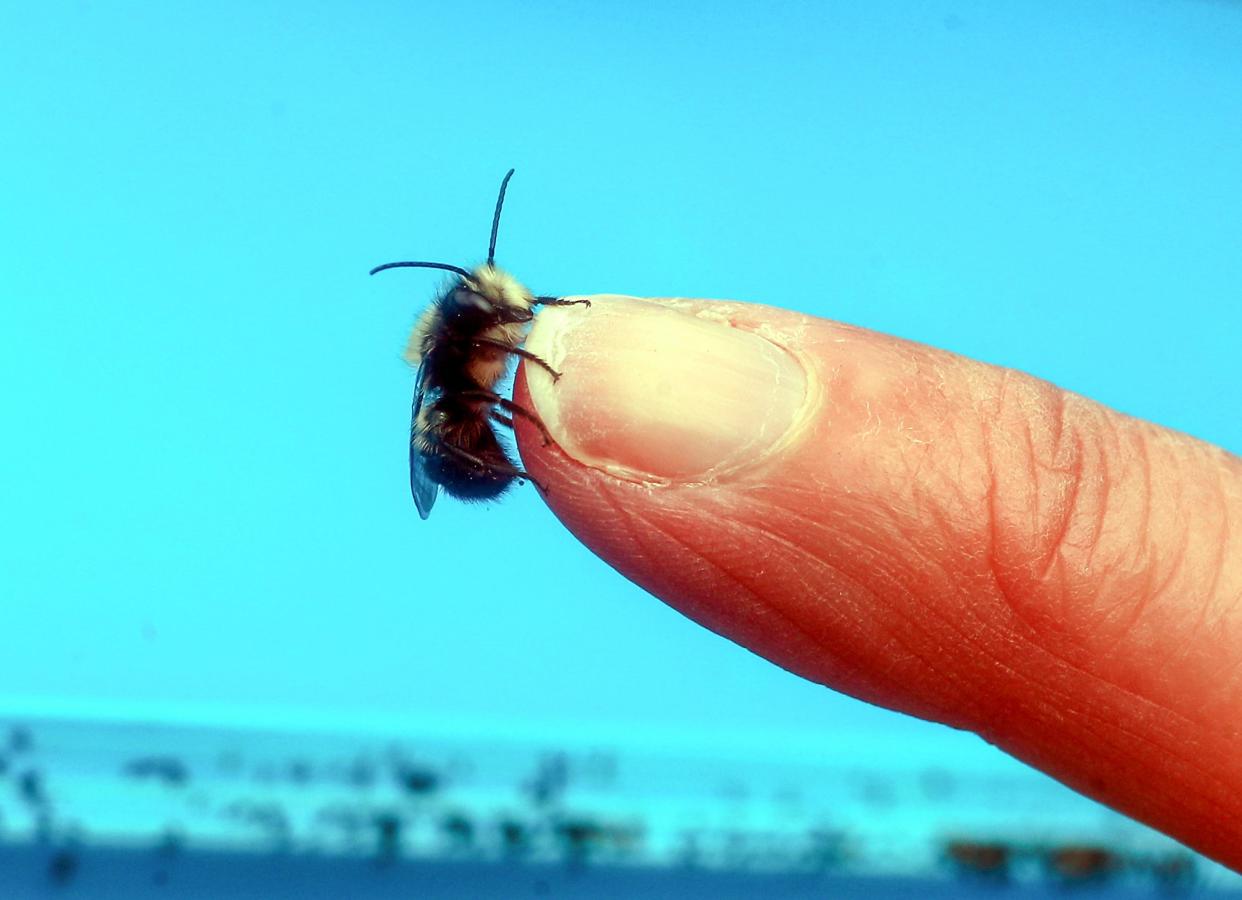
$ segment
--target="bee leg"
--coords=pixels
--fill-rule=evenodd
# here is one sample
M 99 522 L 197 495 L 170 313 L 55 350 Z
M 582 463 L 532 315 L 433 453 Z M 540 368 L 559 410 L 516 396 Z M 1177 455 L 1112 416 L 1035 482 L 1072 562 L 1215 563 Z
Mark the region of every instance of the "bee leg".
M 551 436 L 541 419 L 533 412 L 522 407 L 503 397 L 498 397 L 497 402 L 500 407 L 512 415 L 520 416 L 533 424 L 541 432 L 543 446 L 549 446 L 553 441 Z
M 534 313 L 531 309 L 515 306 L 510 307 L 502 307 L 496 310 L 496 315 L 498 319 L 502 324 L 515 323 L 528 323 L 534 320 Z
M 540 430 L 543 440 L 543 446 L 547 446 L 552 443 L 552 438 L 546 427 L 535 413 L 520 406 L 494 392 L 482 389 L 457 392 L 454 396 L 463 397 L 467 399 L 479 399 L 495 403 L 511 415 L 519 416 L 529 421 Z M 512 418 L 505 416 L 498 420 L 512 429 L 513 423 Z M 493 412 L 493 417 L 500 415 Z
M 530 481 L 543 493 L 548 493 L 548 487 L 525 471 L 515 466 L 489 462 L 455 445 L 443 441 L 436 445 L 437 451 L 452 456 L 469 463 L 486 472 L 512 476 L 517 479 Z
M 476 346 L 494 347 L 527 360 L 545 369 L 552 377 L 555 383 L 561 377 L 561 373 L 540 357 L 520 347 L 513 347 L 503 342 L 487 338 L 474 338 L 471 343 Z
M 515 427 L 513 418 L 500 412 L 493 412 L 490 417 L 500 424 L 510 429 Z M 551 442 L 546 431 L 541 428 L 543 432 L 542 441 L 542 446 L 547 447 Z M 543 423 L 536 423 L 541 426 Z
M 536 304 L 554 306 L 583 305 L 590 307 L 592 302 L 588 299 L 568 300 L 567 299 L 549 296 L 539 296 L 534 298 Z

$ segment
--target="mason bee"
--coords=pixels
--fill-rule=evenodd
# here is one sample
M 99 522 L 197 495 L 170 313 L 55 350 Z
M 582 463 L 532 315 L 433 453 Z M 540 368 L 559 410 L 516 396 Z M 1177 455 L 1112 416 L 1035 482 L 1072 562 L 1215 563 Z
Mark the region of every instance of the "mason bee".
M 419 261 L 393 262 L 374 267 L 370 274 L 394 268 L 428 268 L 449 271 L 457 277 L 422 314 L 408 340 L 404 359 L 417 369 L 411 415 L 409 465 L 411 493 L 421 518 L 427 519 L 441 488 L 450 495 L 469 502 L 498 498 L 517 480 L 528 480 L 543 488 L 509 458 L 494 426 L 513 427 L 515 416 L 526 418 L 548 435 L 536 416 L 495 391 L 506 374 L 509 357 L 518 356 L 547 370 L 556 381 L 560 374 L 540 358 L 521 347 L 537 306 L 586 304 L 590 302 L 535 295 L 494 262 L 497 234 L 507 186 L 515 170 L 509 169 L 502 181 L 494 212 L 486 262 L 471 271 L 451 264 Z

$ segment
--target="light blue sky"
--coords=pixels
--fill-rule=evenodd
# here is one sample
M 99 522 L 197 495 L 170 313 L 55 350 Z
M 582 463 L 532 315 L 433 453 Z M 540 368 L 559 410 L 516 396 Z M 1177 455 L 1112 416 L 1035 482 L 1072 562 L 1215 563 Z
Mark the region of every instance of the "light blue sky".
M 421 523 L 406 492 L 405 445 L 412 375 L 398 359 L 408 328 L 438 283 L 430 272 L 365 276 L 372 264 L 414 256 L 472 265 L 484 255 L 494 191 L 505 168 L 516 166 L 497 256 L 537 291 L 699 295 L 755 300 L 842 319 L 1024 369 L 1121 408 L 1242 451 L 1238 338 L 1242 307 L 1242 6 L 1207 2 L 870 2 L 861 3 L 637 4 L 30 3 L 6 8 L 0 28 L 0 376 L 3 380 L 0 696 L 30 700 L 298 710 L 311 714 L 613 721 L 726 729 L 919 728 L 790 676 L 679 617 L 579 548 L 527 488 L 499 507 L 467 508 L 446 499 Z

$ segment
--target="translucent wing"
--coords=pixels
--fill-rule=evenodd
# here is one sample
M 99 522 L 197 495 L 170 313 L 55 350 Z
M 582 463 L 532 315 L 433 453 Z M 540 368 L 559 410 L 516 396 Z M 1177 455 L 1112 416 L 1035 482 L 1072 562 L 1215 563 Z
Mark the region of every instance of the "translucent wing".
M 420 428 L 419 417 L 426 391 L 423 364 L 420 364 L 416 377 L 415 390 L 412 405 L 409 457 L 410 488 L 417 509 L 422 519 L 427 519 L 438 496 L 440 485 L 429 476 L 425 463 L 425 458 L 416 445 L 415 436 Z

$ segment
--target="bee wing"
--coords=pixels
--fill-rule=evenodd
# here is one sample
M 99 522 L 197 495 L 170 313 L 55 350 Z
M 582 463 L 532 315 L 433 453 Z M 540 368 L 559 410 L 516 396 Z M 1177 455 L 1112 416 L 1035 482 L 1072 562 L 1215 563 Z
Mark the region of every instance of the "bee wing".
M 411 492 L 416 506 L 421 518 L 425 520 L 429 517 L 432 508 L 437 498 L 440 486 L 427 473 L 424 461 L 424 456 L 411 444 L 410 455 L 410 480 Z
M 415 437 L 420 427 L 419 418 L 426 392 L 424 381 L 424 368 L 421 363 L 416 378 L 415 392 L 412 403 L 409 461 L 410 485 L 411 493 L 420 516 L 424 521 L 428 518 L 439 493 L 440 485 L 428 475 L 425 464 L 425 457 L 415 444 Z

